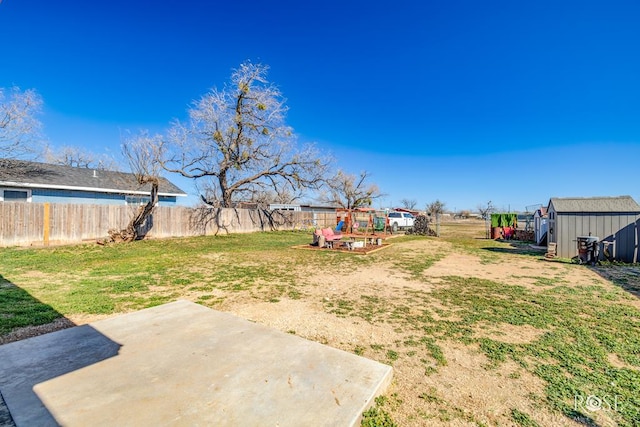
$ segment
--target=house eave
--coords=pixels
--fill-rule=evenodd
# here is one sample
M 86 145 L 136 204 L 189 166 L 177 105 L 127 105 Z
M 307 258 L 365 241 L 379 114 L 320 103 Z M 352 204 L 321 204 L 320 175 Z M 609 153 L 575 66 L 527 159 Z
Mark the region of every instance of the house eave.
M 125 194 L 150 195 L 150 191 L 113 189 L 89 187 L 72 186 L 49 184 L 38 184 L 22 182 L 0 181 L 0 185 L 4 186 L 32 188 L 58 189 L 61 190 L 68 190 L 85 191 L 116 194 Z M 186 197 L 186 193 L 176 193 L 158 192 L 158 196 L 165 196 Z

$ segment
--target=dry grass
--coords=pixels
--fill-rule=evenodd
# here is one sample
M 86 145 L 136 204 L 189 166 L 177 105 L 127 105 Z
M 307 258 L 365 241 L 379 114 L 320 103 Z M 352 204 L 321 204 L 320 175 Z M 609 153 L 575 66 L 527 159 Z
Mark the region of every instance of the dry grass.
M 637 425 L 640 402 L 640 301 L 631 291 L 638 286 L 637 266 L 597 268 L 546 262 L 526 247 L 484 240 L 484 224 L 472 221 L 442 225 L 440 238 L 402 237 L 385 250 L 362 257 L 319 251 L 298 251 L 291 247 L 305 242 L 310 236 L 278 233 L 270 236 L 239 236 L 228 240 L 194 239 L 171 242 L 139 242 L 137 255 L 125 248 L 106 248 L 96 251 L 94 247 L 59 249 L 64 257 L 75 256 L 77 271 L 63 271 L 47 261 L 51 251 L 0 251 L 4 278 L 45 304 L 78 323 L 173 300 L 187 299 L 394 366 L 394 383 L 379 405 L 397 424 L 405 426 L 496 425 L 546 426 L 579 425 Z M 590 410 L 574 400 L 588 396 L 622 399 L 624 407 Z M 64 291 L 53 285 L 65 279 Z M 95 296 L 91 301 L 83 286 Z

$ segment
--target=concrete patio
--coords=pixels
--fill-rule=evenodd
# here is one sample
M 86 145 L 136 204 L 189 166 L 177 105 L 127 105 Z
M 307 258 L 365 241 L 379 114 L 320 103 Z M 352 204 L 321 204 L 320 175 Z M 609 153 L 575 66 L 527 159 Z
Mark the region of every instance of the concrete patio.
M 220 426 L 296 426 L 303 425 L 350 426 L 359 424 L 362 412 L 372 404 L 375 396 L 384 392 L 392 377 L 392 367 L 288 334 L 186 301 L 172 303 L 0 346 L 0 390 L 16 426 L 50 425 L 85 426 L 215 425 Z

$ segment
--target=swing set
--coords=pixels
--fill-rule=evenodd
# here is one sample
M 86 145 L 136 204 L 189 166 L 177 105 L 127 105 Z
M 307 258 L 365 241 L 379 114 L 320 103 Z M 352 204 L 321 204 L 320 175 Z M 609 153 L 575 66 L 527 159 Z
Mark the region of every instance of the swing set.
M 372 244 L 376 239 L 387 237 L 387 234 L 391 234 L 391 229 L 389 226 L 389 221 L 386 213 L 379 212 L 372 208 L 353 208 L 349 209 L 343 208 L 338 208 L 337 213 L 336 224 L 343 220 L 343 232 L 353 238 L 364 238 L 365 243 L 369 240 Z

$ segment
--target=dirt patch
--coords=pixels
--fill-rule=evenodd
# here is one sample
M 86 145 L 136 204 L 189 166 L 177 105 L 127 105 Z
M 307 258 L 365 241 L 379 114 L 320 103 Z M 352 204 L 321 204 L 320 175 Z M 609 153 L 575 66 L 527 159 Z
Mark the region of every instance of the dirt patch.
M 476 256 L 462 253 L 452 253 L 438 261 L 426 271 L 425 275 L 431 277 L 438 277 L 456 275 L 464 277 L 477 277 L 481 274 L 485 278 L 500 276 L 500 275 L 496 270 L 495 274 L 491 274 L 486 267 L 480 263 L 480 259 Z
M 448 363 L 432 375 L 406 380 L 414 382 L 415 390 L 403 399 L 407 404 L 414 406 L 418 413 L 424 413 L 424 420 L 402 420 L 401 425 L 446 426 L 451 425 L 454 417 L 459 424 L 466 419 L 471 426 L 482 422 L 486 425 L 513 425 L 511 414 L 513 408 L 527 414 L 541 426 L 575 426 L 580 425 L 563 416 L 543 410 L 537 405 L 536 400 L 544 395 L 544 382 L 511 362 L 504 363 L 500 369 L 487 369 L 488 359 L 475 348 L 455 343 L 444 343 L 443 351 Z
M 122 312 L 117 312 L 119 313 L 103 314 L 93 314 L 79 313 L 67 315 L 66 318 L 74 325 L 82 325 L 94 322 L 100 320 L 117 316 L 125 313 Z
M 546 331 L 544 330 L 538 329 L 530 325 L 514 325 L 505 323 L 491 324 L 484 322 L 478 322 L 474 327 L 474 331 L 477 337 L 482 338 L 489 338 L 498 341 L 511 344 L 525 344 L 533 342 L 539 339 Z
M 608 361 L 613 367 L 621 369 L 627 369 L 631 370 L 640 371 L 640 368 L 631 365 L 620 359 L 618 355 L 614 353 L 611 353 L 607 355 L 607 357 Z
M 33 271 L 28 271 L 22 274 L 24 277 L 28 278 L 43 279 L 48 278 L 48 274 L 41 271 L 35 271 L 31 270 Z
M 393 267 L 386 262 L 380 262 L 362 269 L 356 269 L 344 271 L 328 273 L 330 277 L 336 277 L 330 282 L 335 284 L 335 282 L 340 281 L 344 283 L 355 292 L 362 290 L 371 289 L 382 291 L 391 288 L 399 288 L 407 284 L 407 280 L 397 275 L 393 274 Z
M 434 299 L 429 302 L 427 308 L 434 320 L 439 321 L 444 320 L 452 322 L 457 322 L 463 319 L 457 314 L 457 310 L 449 306 L 443 304 L 438 300 Z
M 382 243 L 381 245 L 373 244 L 365 244 L 361 247 L 352 245 L 347 245 L 346 242 L 336 242 L 333 246 L 328 248 L 324 247 L 315 246 L 310 244 L 306 245 L 298 245 L 293 247 L 296 249 L 301 249 L 319 251 L 325 251 L 345 253 L 365 255 L 371 253 L 384 249 L 392 245 L 389 243 Z
M 449 252 L 452 247 L 451 243 L 444 241 L 438 240 L 431 238 L 433 239 L 418 239 L 410 241 L 406 241 L 402 243 L 402 250 L 407 251 L 418 251 L 422 253 L 432 253 Z
M 522 286 L 530 290 L 538 291 L 561 284 L 568 287 L 581 286 L 587 284 L 606 285 L 607 281 L 589 269 L 582 266 L 567 264 L 557 264 L 557 269 L 549 269 L 547 263 L 534 257 L 511 257 L 508 262 L 492 263 L 485 263 L 480 256 L 467 253 L 453 253 L 447 254 L 443 259 L 438 261 L 424 273 L 426 277 L 438 279 L 442 277 L 455 276 L 484 279 L 506 284 Z
M 317 302 L 284 299 L 276 303 L 259 303 L 236 305 L 230 312 L 244 318 L 290 333 L 309 339 L 341 348 L 352 353 L 357 346 L 370 342 L 385 342 L 396 337 L 391 328 L 385 329 L 356 318 L 340 318 L 323 310 L 322 302 Z

